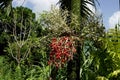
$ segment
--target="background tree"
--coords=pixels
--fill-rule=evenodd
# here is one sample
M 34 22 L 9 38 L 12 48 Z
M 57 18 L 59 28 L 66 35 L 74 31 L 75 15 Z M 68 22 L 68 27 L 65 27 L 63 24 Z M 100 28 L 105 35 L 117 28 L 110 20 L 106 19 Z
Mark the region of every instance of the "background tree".
M 3 51 L 5 47 L 7 44 L 6 39 L 9 37 L 6 33 L 7 29 L 6 31 L 7 26 L 10 26 L 6 23 L 8 23 L 10 18 L 9 16 L 11 12 L 12 8 L 12 0 L 0 0 L 0 17 L 1 15 L 0 20 L 0 26 L 1 24 L 0 31 L 0 39 L 1 37 L 0 46 L 0 50 L 1 54 L 0 55 L 4 53 Z M 4 33 L 4 31 L 5 31 L 5 32 Z
M 8 7 L 10 4 L 11 6 L 12 0 L 1 0 L 0 3 L 0 8 L 3 9 L 6 7 Z
M 8 17 L 12 9 L 12 0 L 0 0 L 0 12 L 3 13 L 5 13 Z

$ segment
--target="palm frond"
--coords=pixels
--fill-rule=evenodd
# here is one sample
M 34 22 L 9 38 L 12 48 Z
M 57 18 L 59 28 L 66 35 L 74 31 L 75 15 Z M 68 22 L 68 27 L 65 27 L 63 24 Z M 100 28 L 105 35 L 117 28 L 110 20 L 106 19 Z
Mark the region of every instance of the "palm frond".
M 12 0 L 0 0 L 0 9 L 3 9 L 9 6 L 10 5 L 12 5 Z
M 65 9 L 67 9 L 69 12 L 71 9 L 71 0 L 59 0 L 58 4 L 60 4 L 60 8 L 64 10 Z
M 93 6 L 95 9 L 96 11 L 97 7 L 96 9 L 96 4 L 97 2 L 99 6 L 100 5 L 98 1 L 99 0 L 81 0 L 80 3 L 80 16 L 83 17 L 87 16 L 91 16 L 95 13 L 87 6 L 89 5 Z M 71 5 L 73 4 L 72 1 L 73 0 L 59 0 L 58 4 L 59 3 L 60 4 L 60 8 L 64 10 L 64 9 L 68 9 L 66 10 L 71 11 Z

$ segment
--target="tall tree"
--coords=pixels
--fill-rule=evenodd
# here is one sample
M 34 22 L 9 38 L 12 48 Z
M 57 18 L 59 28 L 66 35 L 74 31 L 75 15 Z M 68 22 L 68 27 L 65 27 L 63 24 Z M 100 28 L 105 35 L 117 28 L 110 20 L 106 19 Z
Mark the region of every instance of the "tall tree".
M 72 21 L 69 19 L 72 19 L 71 13 L 72 15 L 72 13 L 78 16 L 79 25 L 78 28 L 79 26 L 79 31 L 77 31 L 77 35 L 81 36 L 82 31 L 83 27 L 82 22 L 84 21 L 82 20 L 83 18 L 89 20 L 91 16 L 92 17 L 94 14 L 94 13 L 90 8 L 89 6 L 93 6 L 95 10 L 96 8 L 96 6 L 95 1 L 99 2 L 96 0 L 59 0 L 60 6 L 61 9 L 63 10 L 67 9 L 68 10 L 70 15 L 69 15 L 67 20 Z M 80 66 L 84 63 L 83 59 L 82 55 L 83 57 L 81 50 L 82 52 L 82 47 L 83 47 L 81 43 L 82 42 L 77 41 L 77 46 L 78 44 L 77 49 L 77 55 L 75 55 L 74 61 L 72 61 L 68 62 L 68 70 L 67 72 L 68 76 L 68 80 L 80 80 Z M 72 75 L 73 76 L 73 73 L 75 73 L 74 75 L 75 75 L 73 79 Z M 73 65 L 75 66 L 71 66 L 71 64 Z M 75 68 L 74 70 L 72 69 Z M 76 34 L 75 32 L 74 34 Z M 73 71 L 75 72 L 72 72 Z

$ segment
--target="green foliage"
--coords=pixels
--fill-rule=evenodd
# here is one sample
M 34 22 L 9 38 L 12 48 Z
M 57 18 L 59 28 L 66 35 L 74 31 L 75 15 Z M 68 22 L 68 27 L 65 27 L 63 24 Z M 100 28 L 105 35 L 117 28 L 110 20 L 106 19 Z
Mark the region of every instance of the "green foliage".
M 120 64 L 119 66 L 120 62 L 119 64 L 120 58 L 120 48 L 119 50 L 120 45 L 120 41 L 119 36 L 120 36 L 119 32 L 120 34 L 119 25 L 116 25 L 115 29 L 109 29 L 106 35 L 106 48 L 107 46 L 109 53 L 110 51 L 110 54 L 112 57 L 116 66 L 115 68 L 118 69 L 120 68 Z
M 23 25 L 29 27 L 31 25 L 29 25 L 31 21 L 31 23 L 35 22 L 35 13 L 33 13 L 31 9 L 24 7 L 20 6 L 22 7 L 17 7 L 13 9 L 13 17 L 17 22 L 18 25 L 20 22 L 20 26 Z
M 116 53 L 120 53 L 120 48 L 119 50 L 120 44 L 120 39 L 119 35 L 120 37 L 120 32 L 119 25 L 116 25 L 115 29 L 110 29 L 108 30 L 106 36 L 107 34 L 106 40 L 107 38 L 107 44 L 106 45 L 110 51 L 115 52 Z M 118 54 L 118 55 L 119 55 L 120 54 Z
M 108 75 L 109 80 L 115 80 L 113 79 L 119 80 L 120 78 L 120 70 L 119 69 L 112 72 Z
M 68 78 L 71 80 L 78 79 L 77 76 L 79 75 L 81 80 L 119 80 L 120 78 L 120 69 L 119 71 L 120 65 L 120 49 L 119 51 L 120 43 L 120 38 L 119 40 L 120 32 L 118 24 L 115 29 L 111 29 L 107 32 L 106 37 L 105 39 L 105 36 L 104 27 L 102 23 L 101 16 L 96 17 L 96 16 L 91 17 L 88 15 L 91 11 L 85 7 L 87 2 L 88 3 L 94 6 L 94 0 L 93 1 L 92 3 L 85 1 L 83 2 L 85 3 L 80 6 L 84 5 L 83 7 L 87 9 L 87 10 L 80 8 L 86 11 L 84 12 L 90 12 L 82 15 L 85 15 L 90 17 L 86 19 L 85 18 L 81 18 L 81 25 L 78 20 L 78 16 L 75 15 L 71 13 L 71 14 L 67 11 L 66 10 L 61 13 L 61 11 L 60 10 L 53 7 L 52 8 L 50 12 L 43 12 L 40 16 L 40 17 L 36 22 L 35 18 L 35 14 L 30 9 L 23 7 L 21 7 L 13 8 L 13 14 L 10 14 L 11 8 L 10 10 L 10 5 L 6 6 L 8 7 L 3 9 L 8 10 L 5 15 L 3 12 L 0 12 L 1 17 L 0 18 L 0 25 L 2 26 L 0 29 L 0 46 L 2 46 L 2 53 L 7 53 L 1 56 L 0 57 L 0 80 L 50 80 L 52 75 L 53 76 L 54 76 L 56 80 L 67 80 Z M 65 35 L 70 36 L 74 39 L 76 40 L 77 53 L 74 57 L 72 62 L 67 63 L 65 66 L 58 69 L 48 65 L 47 62 L 49 58 L 50 48 L 49 46 L 51 38 L 65 36 Z M 66 7 L 70 8 L 71 5 L 66 5 Z M 76 62 L 78 58 L 80 61 Z M 70 16 L 72 16 L 72 19 L 70 19 Z M 68 65 L 70 64 L 69 63 L 74 63 L 72 64 Z M 12 0 L 8 0 L 8 2 L 10 1 Z M 1 9 L 1 5 L 3 4 L 0 4 Z M 79 72 L 78 74 L 76 73 Z M 67 74 L 70 73 L 72 74 Z
M 20 65 L 18 65 L 15 70 L 14 76 L 15 76 L 14 80 L 21 80 L 22 79 L 23 80 L 22 76 L 21 69 Z
M 50 75 L 50 70 L 51 70 L 50 66 L 48 66 L 44 64 L 43 63 L 41 67 L 36 65 L 34 65 L 31 67 L 29 67 L 23 68 L 23 66 L 17 65 L 12 66 L 12 63 L 10 62 L 8 63 L 7 61 L 9 60 L 4 59 L 6 58 L 1 56 L 0 59 L 0 67 L 2 67 L 0 70 L 0 80 L 48 80 Z
M 11 66 L 12 68 L 13 66 L 12 62 L 10 65 L 8 62 L 8 60 L 9 62 L 8 57 L 0 56 L 0 68 L 1 66 L 0 71 L 0 80 L 13 80 L 12 74 L 13 74 Z
M 48 48 L 49 42 L 45 41 L 48 37 L 47 36 L 43 36 L 46 31 L 45 29 L 43 32 L 43 29 L 39 23 L 35 20 L 35 15 L 30 9 L 23 7 L 16 7 L 18 8 L 13 8 L 13 14 L 12 14 L 9 16 L 7 16 L 2 13 L 0 13 L 1 16 L 0 19 L 1 20 L 0 25 L 2 26 L 0 29 L 1 33 L 0 38 L 0 45 L 5 45 L 6 48 L 2 49 L 3 50 L 8 54 L 5 54 L 7 61 L 4 57 L 0 56 L 0 59 L 2 59 L 0 65 L 0 67 L 5 67 L 0 69 L 0 80 L 46 80 L 49 78 L 50 70 L 50 66 L 47 65 L 47 54 L 49 49 Z M 40 30 L 40 31 L 38 30 L 39 28 Z M 9 60 L 9 64 L 8 62 Z
M 47 66 L 43 64 L 43 66 L 42 67 L 35 65 L 33 67 L 32 66 L 30 70 L 26 72 L 26 76 L 27 76 L 26 80 L 48 80 L 50 76 L 50 69 L 51 71 L 50 66 Z
M 59 69 L 58 71 L 58 75 L 56 76 L 56 80 L 67 80 L 67 72 L 66 74 L 67 70 L 67 64 L 66 66 Z
M 6 16 L 9 16 L 11 12 L 12 6 L 12 0 L 1 0 L 0 3 L 0 12 L 4 13 Z
M 69 14 L 67 10 L 66 10 L 62 12 L 62 17 L 61 14 L 60 10 L 54 7 L 52 7 L 50 12 L 42 12 L 44 13 L 40 15 L 40 19 L 39 19 L 41 26 L 42 24 L 43 30 L 45 28 L 46 30 L 46 28 L 50 31 L 49 34 L 51 33 L 51 35 L 56 37 L 65 35 L 69 34 L 67 35 L 73 35 L 75 30 L 79 30 L 80 29 L 76 26 L 79 26 L 79 22 L 77 21 L 78 17 L 73 14 L 70 14 L 73 16 L 73 20 L 72 18 L 71 22 L 69 26 L 67 24 L 67 20 L 66 16 L 70 15 Z
M 98 80 L 110 80 L 108 79 L 107 78 L 102 76 L 99 76 L 95 79 Z

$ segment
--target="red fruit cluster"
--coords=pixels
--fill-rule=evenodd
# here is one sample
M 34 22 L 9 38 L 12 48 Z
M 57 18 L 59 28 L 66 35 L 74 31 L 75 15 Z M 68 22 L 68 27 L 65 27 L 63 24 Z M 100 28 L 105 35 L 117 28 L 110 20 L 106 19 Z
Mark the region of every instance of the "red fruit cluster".
M 50 64 L 51 66 L 51 64 L 56 66 L 57 67 L 61 67 L 62 66 L 68 61 L 72 59 L 73 59 L 73 54 L 76 53 L 76 50 L 74 46 L 74 42 L 72 38 L 65 36 L 58 38 L 53 38 L 50 45 L 51 49 L 50 56 L 50 60 L 49 58 L 48 64 Z

